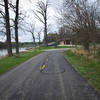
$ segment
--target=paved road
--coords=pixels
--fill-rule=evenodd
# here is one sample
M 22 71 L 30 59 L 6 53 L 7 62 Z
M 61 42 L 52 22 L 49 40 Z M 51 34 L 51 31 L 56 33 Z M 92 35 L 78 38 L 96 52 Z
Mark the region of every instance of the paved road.
M 73 67 L 68 62 L 64 57 L 63 52 L 63 50 L 56 50 L 54 51 L 49 51 L 39 55 L 35 57 L 20 65 L 14 69 L 1 76 L 0 77 L 0 100 L 100 100 L 100 96 L 88 83 L 79 73 L 75 71 Z M 41 68 L 41 72 L 40 70 Z

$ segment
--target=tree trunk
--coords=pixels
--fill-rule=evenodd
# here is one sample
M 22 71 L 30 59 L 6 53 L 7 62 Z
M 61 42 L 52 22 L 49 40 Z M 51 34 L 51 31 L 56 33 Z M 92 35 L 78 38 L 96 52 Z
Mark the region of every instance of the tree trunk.
M 12 56 L 13 54 L 12 55 L 12 50 L 11 37 L 10 28 L 9 15 L 8 4 L 8 0 L 4 0 L 5 10 L 5 20 L 6 28 L 7 42 L 8 56 Z
M 87 50 L 89 50 L 89 42 L 87 41 L 85 41 L 83 45 L 84 45 L 84 49 Z
M 93 49 L 95 55 L 96 53 L 96 43 L 97 42 L 93 41 L 93 47 L 94 51 Z
M 40 35 L 39 37 L 39 48 L 40 46 Z
M 47 12 L 45 10 L 45 16 L 44 21 L 45 19 L 45 23 L 44 36 L 44 43 L 47 48 L 48 43 L 47 38 L 47 15 L 46 14 Z
M 33 33 L 32 32 L 33 42 L 33 46 L 36 48 L 35 38 Z
M 15 36 L 16 48 L 16 56 L 20 55 L 19 54 L 19 47 L 18 34 L 18 24 L 19 12 L 19 0 L 17 0 L 16 3 L 16 10 L 15 23 Z

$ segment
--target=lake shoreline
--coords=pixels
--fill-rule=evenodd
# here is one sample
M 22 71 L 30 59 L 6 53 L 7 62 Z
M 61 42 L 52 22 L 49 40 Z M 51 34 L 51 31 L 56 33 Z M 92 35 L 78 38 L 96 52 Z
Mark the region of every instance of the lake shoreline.
M 8 54 L 4 56 L 1 56 L 0 59 L 2 59 L 8 57 L 9 57 Z M 18 54 L 24 53 L 29 51 L 27 50 L 25 51 L 18 52 L 20 53 Z M 14 56 L 16 53 L 13 53 Z
M 9 55 L 8 54 L 7 49 L 0 49 L 0 59 L 5 57 Z M 22 47 L 20 48 L 19 49 L 20 54 L 21 52 L 25 52 L 30 48 L 25 47 Z M 16 49 L 14 48 L 12 50 L 14 55 L 16 53 Z

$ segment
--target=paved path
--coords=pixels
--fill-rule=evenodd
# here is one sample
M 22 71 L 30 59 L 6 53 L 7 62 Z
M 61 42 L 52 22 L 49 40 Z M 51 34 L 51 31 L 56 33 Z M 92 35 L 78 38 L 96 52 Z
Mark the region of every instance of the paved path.
M 75 71 L 73 67 L 68 62 L 64 57 L 63 52 L 63 50 L 56 50 L 54 51 L 49 51 L 39 55 L 35 57 L 20 65 L 12 70 L 1 76 L 0 77 L 0 100 L 100 100 L 100 96 L 88 83 L 79 73 Z M 41 72 L 40 70 L 41 68 Z

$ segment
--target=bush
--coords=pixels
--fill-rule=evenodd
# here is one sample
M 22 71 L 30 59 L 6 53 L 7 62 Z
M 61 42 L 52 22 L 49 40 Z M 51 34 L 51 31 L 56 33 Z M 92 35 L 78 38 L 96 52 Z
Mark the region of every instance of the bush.
M 100 58 L 100 47 L 97 52 L 97 54 Z

